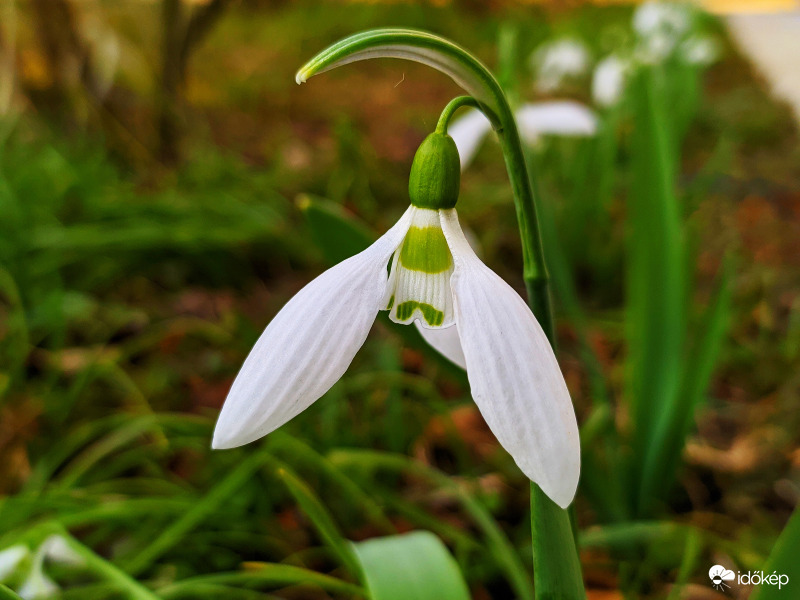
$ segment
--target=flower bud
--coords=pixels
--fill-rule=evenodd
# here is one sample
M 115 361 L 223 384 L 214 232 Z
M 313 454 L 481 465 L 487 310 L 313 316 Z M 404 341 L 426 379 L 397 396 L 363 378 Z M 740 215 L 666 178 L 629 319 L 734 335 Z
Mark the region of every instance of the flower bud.
M 458 151 L 454 140 L 445 133 L 434 132 L 424 140 L 417 151 L 412 164 L 409 182 L 409 193 L 411 204 L 419 208 L 436 209 L 451 209 L 456 205 L 460 184 L 460 163 Z

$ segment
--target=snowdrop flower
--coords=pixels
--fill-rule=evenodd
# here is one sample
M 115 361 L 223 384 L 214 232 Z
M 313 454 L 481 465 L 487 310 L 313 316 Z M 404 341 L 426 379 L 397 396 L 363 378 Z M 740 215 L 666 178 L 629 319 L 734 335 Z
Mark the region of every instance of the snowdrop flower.
M 690 14 L 686 6 L 678 4 L 654 1 L 642 3 L 635 11 L 633 17 L 633 29 L 642 37 L 647 37 L 659 33 L 668 33 L 675 37 L 681 37 L 690 29 Z
M 22 584 L 17 591 L 18 595 L 25 600 L 43 600 L 56 597 L 60 590 L 57 584 L 49 577 L 44 572 L 41 565 L 37 563 L 31 571 L 28 577 Z
M 73 566 L 82 566 L 86 564 L 83 558 L 70 548 L 63 536 L 55 534 L 43 540 L 34 554 L 24 545 L 17 545 L 0 552 L 0 583 L 6 581 L 18 572 L 19 567 L 25 564 L 25 574 L 24 579 L 17 590 L 18 595 L 26 600 L 41 600 L 57 596 L 60 590 L 57 584 L 44 573 L 44 565 L 46 560 Z M 15 578 L 18 582 L 22 577 Z
M 47 541 L 39 547 L 34 556 L 32 565 L 25 579 L 19 587 L 17 591 L 18 595 L 25 600 L 42 600 L 54 597 L 59 591 L 58 585 L 44 573 L 44 562 L 47 557 Z
M 71 548 L 66 539 L 62 536 L 57 534 L 53 534 L 44 541 L 40 547 L 40 552 L 42 552 L 47 559 L 64 565 L 75 566 L 85 566 L 85 560 L 76 552 Z
M 544 44 L 535 51 L 531 58 L 531 65 L 537 76 L 535 86 L 541 92 L 546 93 L 551 92 L 558 88 L 565 79 L 579 77 L 587 72 L 590 61 L 589 53 L 585 44 L 579 40 L 570 38 L 565 38 Z
M 707 66 L 712 64 L 720 57 L 720 47 L 718 41 L 708 36 L 693 35 L 684 41 L 680 47 L 680 52 L 683 59 L 689 64 L 701 66 Z
M 522 140 L 529 145 L 535 145 L 543 135 L 553 135 L 569 137 L 582 137 L 595 135 L 597 128 L 597 118 L 591 110 L 578 102 L 566 100 L 524 104 L 517 109 L 515 116 Z M 491 125 L 487 118 L 479 110 L 471 110 L 450 125 L 448 132 L 455 142 L 459 152 L 462 170 L 466 168 L 474 158 L 481 144 L 491 129 Z
M 29 548 L 21 544 L 19 544 L 0 551 L 0 583 L 5 582 L 14 575 L 18 568 L 30 554 Z
M 600 61 L 595 68 L 593 75 L 592 86 L 592 96 L 596 104 L 605 107 L 610 107 L 616 105 L 619 101 L 624 90 L 626 74 L 628 66 L 621 58 L 615 55 L 609 55 Z
M 646 2 L 638 7 L 634 13 L 633 20 L 633 28 L 642 41 L 639 50 L 643 62 L 656 63 L 662 61 L 672 54 L 680 42 L 691 28 L 691 14 L 686 6 L 679 4 L 656 2 Z
M 577 424 L 567 387 L 547 338 L 523 299 L 475 255 L 463 234 L 455 208 L 460 181 L 459 158 L 454 140 L 445 133 L 435 132 L 424 141 L 413 160 L 409 186 L 411 204 L 399 221 L 370 247 L 323 273 L 295 295 L 269 324 L 238 373 L 217 421 L 212 447 L 230 448 L 249 443 L 277 429 L 314 403 L 344 374 L 382 309 L 397 323 L 416 324 L 429 342 L 452 361 L 466 368 L 473 398 L 491 429 L 525 474 L 559 505 L 566 508 L 574 496 L 581 466 Z

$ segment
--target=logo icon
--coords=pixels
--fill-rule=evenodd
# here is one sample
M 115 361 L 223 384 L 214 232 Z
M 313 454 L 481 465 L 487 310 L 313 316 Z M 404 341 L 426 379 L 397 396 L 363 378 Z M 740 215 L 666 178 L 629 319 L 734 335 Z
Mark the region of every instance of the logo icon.
M 735 573 L 731 570 L 726 569 L 721 565 L 714 565 L 709 571 L 709 577 L 711 580 L 713 588 L 721 591 L 730 586 L 724 582 L 735 579 Z

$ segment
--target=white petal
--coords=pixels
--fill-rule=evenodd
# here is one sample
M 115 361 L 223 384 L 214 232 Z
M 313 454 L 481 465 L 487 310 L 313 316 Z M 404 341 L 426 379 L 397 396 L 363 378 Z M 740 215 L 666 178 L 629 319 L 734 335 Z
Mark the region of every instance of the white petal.
M 29 576 L 22 584 L 18 590 L 18 595 L 25 600 L 44 600 L 56 597 L 60 591 L 58 585 L 51 579 L 39 568 L 33 570 Z
M 689 38 L 681 45 L 681 54 L 685 61 L 690 64 L 704 66 L 711 65 L 719 58 L 721 51 L 719 43 L 714 39 L 709 37 L 696 35 Z
M 594 135 L 597 129 L 597 119 L 593 112 L 582 104 L 572 101 L 554 101 L 532 104 L 524 104 L 515 114 L 521 136 L 528 145 L 535 143 L 540 135 L 583 136 L 589 136 Z
M 581 40 L 569 38 L 563 38 L 540 45 L 531 57 L 531 66 L 537 74 L 536 87 L 539 91 L 546 93 L 557 89 L 565 78 L 578 77 L 585 73 L 588 67 L 590 60 L 588 48 Z
M 691 15 L 688 7 L 677 3 L 659 2 L 645 2 L 636 9 L 633 16 L 633 28 L 639 35 L 644 37 L 663 32 L 669 33 L 671 37 L 677 37 L 688 31 L 691 25 Z
M 85 565 L 85 559 L 71 548 L 66 539 L 62 536 L 57 534 L 53 534 L 44 541 L 39 549 L 45 553 L 46 558 L 55 562 L 67 565 L 76 566 L 81 566 Z
M 406 236 L 393 257 L 390 273 L 381 307 L 389 312 L 390 319 L 397 323 L 406 324 L 418 321 L 424 327 L 438 328 L 453 326 L 454 316 L 450 279 L 454 264 L 441 228 L 438 210 L 411 207 L 410 227 Z
M 394 227 L 366 250 L 330 269 L 311 282 L 289 301 L 267 327 L 250 353 L 235 380 L 223 407 L 216 426 L 212 448 L 231 448 L 251 442 L 273 431 L 304 410 L 326 392 L 344 373 L 363 344 L 378 312 L 386 285 L 388 260 L 405 235 L 410 223 L 410 211 L 407 211 Z
M 446 328 L 432 329 L 420 326 L 419 321 L 415 321 L 416 328 L 426 342 L 446 358 L 461 368 L 466 369 L 466 362 L 460 341 L 456 324 Z
M 30 553 L 28 548 L 21 544 L 19 544 L 0 551 L 0 582 L 4 581 L 14 574 L 17 568 L 20 564 Z
M 461 232 L 455 210 L 442 211 L 442 223 L 455 263 L 455 270 L 451 279 L 459 334 L 465 358 L 472 395 L 486 421 L 502 445 L 513 457 L 523 472 L 560 506 L 567 507 L 575 496 L 580 470 L 580 452 L 578 428 L 574 411 L 564 379 L 547 338 L 526 304 L 514 290 L 476 257 Z
M 623 60 L 615 55 L 609 55 L 598 63 L 593 74 L 592 89 L 592 95 L 595 102 L 602 106 L 609 107 L 617 104 L 622 95 L 624 89 L 627 66 Z
M 491 129 L 491 124 L 482 112 L 478 110 L 471 110 L 449 124 L 447 133 L 453 138 L 459 153 L 462 170 L 466 169 L 473 159 L 483 140 Z

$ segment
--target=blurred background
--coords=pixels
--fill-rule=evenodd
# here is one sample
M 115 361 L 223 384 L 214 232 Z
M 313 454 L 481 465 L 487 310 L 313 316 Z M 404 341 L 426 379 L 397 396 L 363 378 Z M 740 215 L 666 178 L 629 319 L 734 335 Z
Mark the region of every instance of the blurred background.
M 295 85 L 295 70 L 330 43 L 359 30 L 388 25 L 429 29 L 469 49 L 493 70 L 516 107 L 540 193 L 540 211 L 553 287 L 560 360 L 582 427 L 584 461 L 576 511 L 588 598 L 745 598 L 757 588 L 736 583 L 715 592 L 708 569 L 765 570 L 775 564 L 774 547 L 800 497 L 800 150 L 800 13 L 794 2 L 714 1 L 704 6 L 567 2 L 227 0 L 5 0 L 0 9 L 0 581 L 25 598 L 356 598 L 364 593 L 341 545 L 416 530 L 430 530 L 452 555 L 473 599 L 529 598 L 532 575 L 527 481 L 495 441 L 471 399 L 465 374 L 418 342 L 409 332 L 380 320 L 345 376 L 321 401 L 269 438 L 237 450 L 210 451 L 212 427 L 234 376 L 259 334 L 284 303 L 307 282 L 387 229 L 408 205 L 407 180 L 413 154 L 459 87 L 427 66 L 392 60 L 359 62 Z M 487 263 L 524 296 L 514 206 L 499 144 L 462 119 L 464 171 L 459 212 Z

